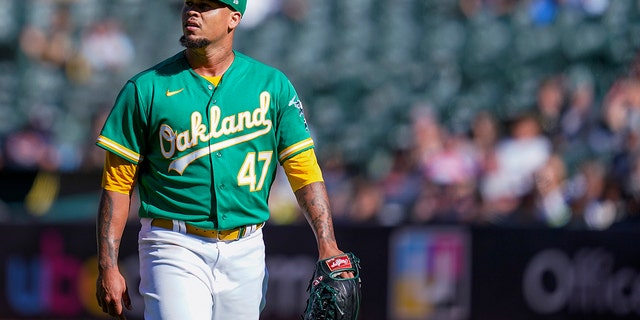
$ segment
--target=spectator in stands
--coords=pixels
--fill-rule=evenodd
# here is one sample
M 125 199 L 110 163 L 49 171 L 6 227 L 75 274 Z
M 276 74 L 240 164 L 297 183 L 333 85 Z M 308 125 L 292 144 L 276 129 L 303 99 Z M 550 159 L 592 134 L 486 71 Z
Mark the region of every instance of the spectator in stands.
M 626 215 L 626 205 L 622 190 L 621 182 L 608 175 L 605 180 L 603 192 L 597 200 L 590 203 L 585 209 L 584 218 L 587 228 L 598 230 L 603 230 L 608 228 L 613 224 L 624 219 Z
M 502 134 L 500 126 L 497 119 L 488 111 L 480 111 L 474 117 L 469 127 L 471 147 L 476 155 L 472 156 L 478 161 L 478 178 L 483 175 L 488 171 L 495 167 L 495 164 L 493 156 L 495 147 Z
M 418 185 L 418 192 L 409 209 L 409 221 L 420 223 L 445 223 L 470 222 L 476 219 L 479 205 L 476 191 L 478 179 L 485 165 L 488 154 L 492 153 L 498 133 L 494 120 L 490 114 L 482 112 L 478 114 L 474 122 L 470 140 L 460 132 L 451 132 L 439 123 L 429 107 L 417 106 L 413 113 L 413 128 L 415 137 L 414 154 L 417 161 L 414 165 L 422 177 L 422 181 Z
M 417 198 L 422 178 L 413 158 L 410 150 L 398 149 L 392 152 L 391 166 L 390 170 L 382 179 L 380 183 L 381 194 L 383 202 L 378 218 L 379 223 L 386 225 L 396 225 L 404 223 L 407 217 L 407 213 Z
M 533 202 L 535 219 L 550 227 L 562 227 L 568 224 L 572 217 L 572 213 L 566 192 L 566 183 L 567 175 L 566 168 L 563 158 L 558 154 L 552 154 L 544 165 L 534 173 L 535 180 L 534 203 Z
M 602 102 L 598 107 L 598 113 L 599 117 L 595 120 L 593 125 L 584 141 L 587 144 L 592 155 L 604 159 L 609 159 L 622 153 L 627 153 L 628 143 L 632 137 L 633 133 L 632 124 L 634 119 L 639 120 L 640 113 L 635 118 L 633 112 L 629 107 L 624 81 L 617 81 L 609 90 Z M 571 148 L 565 152 L 572 153 Z
M 416 165 L 422 168 L 424 164 L 429 162 L 431 157 L 436 154 L 441 150 L 443 141 L 442 136 L 442 132 L 444 129 L 441 125 L 433 109 L 430 105 L 418 103 L 411 111 L 411 126 L 413 135 L 413 139 L 411 148 L 417 163 Z
M 348 211 L 347 215 L 349 223 L 353 224 L 374 226 L 383 224 L 397 224 L 401 221 L 403 212 L 393 211 L 384 211 L 384 193 L 380 185 L 365 177 L 356 177 L 352 180 L 353 188 L 353 193 L 350 194 L 350 202 L 348 206 Z M 390 207 L 385 208 L 390 210 Z
M 563 112 L 566 106 L 566 92 L 564 84 L 564 77 L 561 75 L 553 75 L 543 79 L 537 89 L 535 100 L 535 110 L 538 114 L 541 127 L 543 134 L 550 138 L 554 144 L 561 143 L 561 125 L 560 120 Z
M 56 7 L 50 26 L 44 26 L 26 25 L 22 30 L 20 36 L 20 49 L 26 56 L 34 60 L 42 63 L 49 64 L 62 68 L 64 68 L 69 60 L 74 54 L 76 50 L 75 40 L 73 34 L 75 30 L 75 24 L 68 4 L 61 4 Z
M 348 169 L 343 159 L 341 151 L 337 148 L 332 148 L 327 152 L 325 152 L 323 157 L 319 160 L 323 165 L 323 174 L 328 194 L 332 207 L 334 222 L 338 224 L 346 224 L 351 223 L 353 218 L 350 215 L 351 208 L 354 202 L 355 195 L 355 191 L 357 184 L 352 172 Z
M 117 73 L 120 72 L 130 64 L 133 59 L 135 52 L 132 41 L 129 37 L 122 29 L 118 21 L 111 19 L 105 19 L 97 22 L 89 28 L 82 38 L 81 45 L 81 53 L 83 58 L 87 60 L 92 70 L 98 73 L 108 71 Z
M 54 171 L 58 168 L 56 150 L 51 139 L 52 135 L 38 127 L 31 121 L 20 130 L 7 135 L 3 144 L 4 148 L 3 152 L 5 155 L 5 168 L 11 170 L 18 170 L 37 171 L 42 169 L 50 171 Z
M 570 226 L 574 228 L 587 229 L 595 229 L 600 230 L 605 229 L 617 221 L 623 219 L 624 211 L 624 201 L 620 182 L 610 173 L 606 162 L 598 159 L 590 159 L 585 161 L 581 164 L 577 173 L 572 179 L 570 193 L 571 198 L 570 203 L 572 209 L 573 215 Z
M 443 147 L 424 164 L 424 177 L 440 195 L 436 198 L 437 202 L 435 222 L 454 223 L 473 220 L 476 214 L 475 190 L 482 164 L 482 160 L 476 150 L 467 138 L 462 133 L 443 132 Z
M 440 197 L 443 196 L 441 187 L 425 179 L 423 179 L 417 198 L 410 210 L 407 222 L 411 224 L 421 224 L 437 222 L 440 211 Z
M 564 149 L 573 152 L 579 152 L 587 147 L 585 143 L 591 130 L 596 122 L 599 116 L 595 99 L 595 85 L 590 71 L 583 67 L 577 67 L 568 72 L 569 82 L 568 95 L 568 105 L 566 110 L 561 117 L 561 122 L 562 134 L 565 141 Z
M 534 186 L 533 174 L 547 162 L 551 154 L 552 145 L 549 139 L 543 135 L 536 117 L 531 114 L 524 114 L 513 120 L 508 136 L 502 137 L 495 147 L 494 156 L 495 166 L 481 177 L 479 186 L 484 206 L 483 211 L 487 216 L 481 219 L 491 222 L 501 224 L 516 221 L 522 217 L 512 216 L 521 205 L 521 198 L 531 192 Z
M 445 132 L 442 136 L 444 141 L 441 149 L 429 158 L 423 165 L 423 169 L 426 179 L 435 183 L 443 185 L 465 184 L 470 183 L 477 178 L 477 173 L 479 170 L 479 161 L 468 140 L 460 134 Z
M 433 157 L 441 151 L 443 147 L 443 133 L 444 129 L 441 125 L 437 116 L 432 106 L 426 103 L 418 103 L 411 109 L 411 127 L 413 138 L 411 145 L 412 158 L 421 178 L 415 201 L 411 206 L 410 211 L 407 218 L 409 222 L 425 223 L 434 221 L 440 210 L 440 188 L 428 179 L 426 174 L 428 165 Z
M 632 71 L 629 76 L 622 77 L 610 88 L 605 97 L 603 105 L 604 121 L 610 130 L 611 141 L 603 141 L 610 147 L 609 151 L 613 154 L 609 167 L 610 180 L 620 183 L 620 191 L 624 205 L 624 215 L 618 214 L 613 224 L 623 225 L 628 222 L 638 220 L 640 209 L 640 92 L 640 83 Z
M 623 192 L 625 203 L 625 215 L 613 223 L 619 226 L 637 226 L 640 221 L 640 151 L 637 146 L 640 140 L 637 135 L 634 135 L 633 142 L 631 143 L 635 145 L 633 156 L 629 156 L 629 169 L 626 175 L 621 180 L 619 175 L 614 176 L 614 180 L 623 182 Z

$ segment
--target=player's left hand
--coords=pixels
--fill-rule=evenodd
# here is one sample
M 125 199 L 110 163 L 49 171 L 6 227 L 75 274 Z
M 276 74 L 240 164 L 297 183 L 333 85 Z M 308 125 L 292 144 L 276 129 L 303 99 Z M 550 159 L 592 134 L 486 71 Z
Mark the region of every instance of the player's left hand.
M 328 250 L 319 256 L 318 262 L 319 261 L 325 260 L 327 259 L 344 254 L 344 252 L 336 248 L 330 250 Z M 337 277 L 347 279 L 353 278 L 355 277 L 355 273 L 351 271 L 347 271 L 337 274 Z
M 132 308 L 127 286 L 124 278 L 117 270 L 112 270 L 108 271 L 104 271 L 99 273 L 96 283 L 96 296 L 98 304 L 102 309 L 102 311 L 117 319 L 126 320 L 126 316 L 124 313 L 124 308 L 131 310 Z

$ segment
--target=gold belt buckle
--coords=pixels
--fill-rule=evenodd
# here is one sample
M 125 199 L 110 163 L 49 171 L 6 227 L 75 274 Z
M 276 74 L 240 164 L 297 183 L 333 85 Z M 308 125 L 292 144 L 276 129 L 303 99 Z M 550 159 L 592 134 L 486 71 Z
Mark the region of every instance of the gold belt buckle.
M 239 227 L 239 228 L 228 230 L 221 230 L 217 231 L 217 239 L 223 241 L 230 241 L 238 239 L 242 237 L 240 236 L 241 232 L 240 231 L 245 229 L 245 227 Z
M 187 233 L 208 238 L 212 238 L 223 241 L 229 241 L 236 240 L 240 238 L 241 231 L 244 227 L 234 229 L 226 230 L 218 230 L 212 229 L 214 230 L 201 229 L 187 224 Z
M 254 232 L 261 228 L 264 224 L 264 222 L 256 225 L 245 226 L 239 227 L 235 229 L 218 231 L 218 240 L 224 241 L 228 241 L 237 240 L 243 238 L 247 235 L 247 229 L 253 229 L 252 231 Z M 252 228 L 255 226 L 255 229 Z

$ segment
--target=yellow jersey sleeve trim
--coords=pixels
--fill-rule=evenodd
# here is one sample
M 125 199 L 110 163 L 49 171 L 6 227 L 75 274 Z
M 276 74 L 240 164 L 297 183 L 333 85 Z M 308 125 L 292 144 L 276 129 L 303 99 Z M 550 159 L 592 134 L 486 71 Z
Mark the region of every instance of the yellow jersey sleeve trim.
M 104 169 L 102 179 L 102 185 L 103 189 L 129 195 L 133 189 L 135 182 L 138 166 L 130 162 L 116 154 L 111 152 L 106 152 Z
M 308 138 L 293 145 L 281 151 L 278 157 L 281 163 L 290 156 L 301 150 L 311 147 L 314 145 L 312 138 Z
M 314 182 L 324 182 L 321 170 L 317 161 L 317 158 L 313 149 L 309 149 L 298 154 L 285 161 L 283 164 L 283 168 L 289 181 L 291 187 L 294 192 L 305 186 Z
M 97 145 L 102 147 L 126 159 L 135 164 L 139 163 L 143 157 L 139 154 L 101 135 L 97 138 Z

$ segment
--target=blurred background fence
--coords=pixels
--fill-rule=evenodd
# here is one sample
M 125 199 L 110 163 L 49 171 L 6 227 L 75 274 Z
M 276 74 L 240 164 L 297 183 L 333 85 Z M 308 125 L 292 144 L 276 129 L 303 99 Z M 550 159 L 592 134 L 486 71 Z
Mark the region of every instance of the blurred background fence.
M 354 0 L 348 1 L 262 0 L 251 1 L 236 37 L 236 49 L 286 72 L 302 99 L 330 196 L 337 228 L 391 231 L 412 226 L 447 226 L 473 230 L 469 246 L 471 275 L 485 261 L 472 244 L 482 230 L 534 230 L 558 235 L 548 237 L 550 246 L 562 246 L 568 235 L 580 234 L 573 244 L 578 247 L 616 236 L 617 231 L 637 228 L 640 191 L 640 0 Z M 93 142 L 121 86 L 130 77 L 179 51 L 181 0 L 0 0 L 0 223 L 8 228 L 25 227 L 37 234 L 42 227 L 71 224 L 92 230 L 98 200 L 103 153 Z M 296 228 L 305 224 L 282 173 L 271 191 L 272 228 Z M 635 274 L 640 264 L 631 244 L 615 254 Z M 628 314 L 638 315 L 640 304 L 635 299 Z M 9 251 L 8 238 L 0 247 L 5 256 Z M 40 249 L 33 247 L 23 249 L 36 256 Z M 519 291 L 496 279 L 497 286 Z M 366 243 L 352 241 L 353 247 L 364 248 Z M 391 246 L 393 237 L 384 237 L 385 245 Z M 382 299 L 393 305 L 394 294 Z M 287 253 L 285 245 L 274 251 Z M 130 217 L 135 222 L 135 204 Z M 625 293 L 636 295 L 634 287 Z M 470 305 L 479 297 L 471 295 Z

